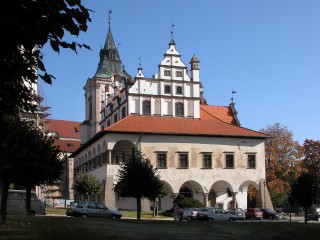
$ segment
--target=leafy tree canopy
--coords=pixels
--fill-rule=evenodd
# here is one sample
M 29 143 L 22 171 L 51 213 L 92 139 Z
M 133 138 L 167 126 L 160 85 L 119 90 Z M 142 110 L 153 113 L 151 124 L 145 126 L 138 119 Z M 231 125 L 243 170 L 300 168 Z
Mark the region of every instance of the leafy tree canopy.
M 141 218 L 141 199 L 146 198 L 152 200 L 156 199 L 155 198 L 164 196 L 167 194 L 167 190 L 164 184 L 161 182 L 159 173 L 156 168 L 155 170 L 149 159 L 145 159 L 140 152 L 133 151 L 132 153 L 125 156 L 125 159 L 121 165 L 117 175 L 118 179 L 117 183 L 115 187 L 115 191 L 122 197 L 129 197 L 136 198 L 137 202 L 137 219 L 140 220 Z
M 314 173 L 310 172 L 303 172 L 298 178 L 297 180 L 292 183 L 290 196 L 291 202 L 296 202 L 298 205 L 303 207 L 305 211 L 305 224 L 307 221 L 307 210 L 315 204 L 319 204 L 319 179 Z
M 90 49 L 89 46 L 75 42 L 67 42 L 63 40 L 66 33 L 70 35 L 77 36 L 82 32 L 87 31 L 87 23 L 91 21 L 89 14 L 90 10 L 86 9 L 81 3 L 81 0 L 13 0 L 9 1 L 1 1 L 0 6 L 0 19 L 1 21 L 0 30 L 5 36 L 0 47 L 0 70 L 1 74 L 0 79 L 1 83 L 0 88 L 0 116 L 7 115 L 17 114 L 20 109 L 30 110 L 34 110 L 33 102 L 35 99 L 34 95 L 30 94 L 32 83 L 36 83 L 39 76 L 46 82 L 51 84 L 53 76 L 48 73 L 42 60 L 43 56 L 41 52 L 43 46 L 49 41 L 51 46 L 54 51 L 59 52 L 61 48 L 66 48 L 76 52 L 78 48 L 85 48 Z
M 285 193 L 290 192 L 290 182 L 297 178 L 300 174 L 303 168 L 302 169 L 301 159 L 303 155 L 303 148 L 298 142 L 293 140 L 293 133 L 289 131 L 287 127 L 283 126 L 279 123 L 275 124 L 264 129 L 259 130 L 271 136 L 266 141 L 265 145 L 266 161 L 266 177 L 267 185 L 270 190 L 272 201 L 275 205 L 282 205 L 285 200 Z
M 163 195 L 165 191 L 163 184 L 160 179 L 160 176 L 157 170 L 158 169 L 154 169 L 149 159 L 144 159 L 140 152 L 135 152 L 127 155 L 124 161 L 121 165 L 117 175 L 118 179 L 115 189 L 121 196 L 126 197 L 141 198 L 145 198 L 153 200 L 157 197 L 159 197 Z
M 98 194 L 102 192 L 102 184 L 95 176 L 85 173 L 78 173 L 74 179 L 73 188 L 77 193 L 87 196 L 93 194 Z
M 53 138 L 47 138 L 41 130 L 33 126 L 32 123 L 21 120 L 19 117 L 7 116 L 0 120 L 0 126 L 6 126 L 6 129 L 0 127 L 0 134 L 2 138 L 0 150 L 0 175 L 2 182 L 1 217 L 1 222 L 5 224 L 6 218 L 6 206 L 8 189 L 11 182 L 25 186 L 31 192 L 31 188 L 38 184 L 47 183 L 52 183 L 60 178 L 63 168 L 63 166 L 59 159 L 60 152 L 58 148 L 53 146 Z M 27 207 L 30 211 L 30 194 L 27 200 Z

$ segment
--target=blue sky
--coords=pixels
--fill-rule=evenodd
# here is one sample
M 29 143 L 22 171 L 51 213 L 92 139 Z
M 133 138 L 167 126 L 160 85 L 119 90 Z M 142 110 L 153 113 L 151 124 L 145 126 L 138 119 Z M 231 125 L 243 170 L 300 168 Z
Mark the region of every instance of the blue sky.
M 226 106 L 230 103 L 232 90 L 236 91 L 234 100 L 240 122 L 243 127 L 259 130 L 275 123 L 280 123 L 294 133 L 294 139 L 302 143 L 307 139 L 320 140 L 320 113 L 319 109 L 320 97 L 320 1 L 316 0 L 165 0 L 158 1 L 145 0 L 84 0 L 83 5 L 94 11 L 91 15 L 92 20 L 86 33 L 82 33 L 78 38 L 71 38 L 66 35 L 66 39 L 89 44 L 93 51 L 82 49 L 77 54 L 65 49 L 59 54 L 55 53 L 46 45 L 43 50 L 45 63 L 48 71 L 57 78 L 51 86 L 40 82 L 40 89 L 45 98 L 45 104 L 51 107 L 51 118 L 65 120 L 84 121 L 84 86 L 88 78 L 93 77 L 98 65 L 100 47 L 104 45 L 108 27 L 108 10 L 112 9 L 111 22 L 111 29 L 123 63 L 128 73 L 135 77 L 139 63 L 138 58 L 141 56 L 143 71 L 147 78 L 155 74 L 171 39 L 171 28 L 173 24 L 173 37 L 184 62 L 188 67 L 191 57 L 195 54 L 200 58 L 200 78 L 205 90 L 204 95 L 210 105 Z

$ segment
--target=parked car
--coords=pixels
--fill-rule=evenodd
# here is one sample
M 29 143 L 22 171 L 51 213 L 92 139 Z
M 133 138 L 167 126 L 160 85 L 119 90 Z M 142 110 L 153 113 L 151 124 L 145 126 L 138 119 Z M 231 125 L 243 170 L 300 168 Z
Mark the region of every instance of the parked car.
M 73 214 L 73 216 L 78 217 L 100 217 L 113 218 L 120 219 L 122 216 L 121 212 L 107 208 L 104 204 L 97 202 L 79 202 L 75 207 Z
M 198 220 L 217 221 L 236 221 L 236 215 L 231 214 L 227 212 L 221 208 L 217 208 L 208 207 L 198 210 L 197 214 L 197 218 Z
M 200 209 L 196 208 L 181 208 L 180 213 L 179 219 L 180 221 L 185 220 L 195 220 L 197 217 L 197 211 Z
M 274 220 L 274 219 L 278 220 L 282 219 L 282 215 L 279 213 L 277 213 L 270 209 L 261 209 L 261 210 L 263 214 L 263 218 L 266 219 Z
M 262 213 L 261 209 L 257 208 L 248 208 L 247 210 L 246 208 L 245 216 L 246 214 L 246 219 L 250 219 L 252 220 L 256 219 L 261 220 L 263 217 L 263 211 Z
M 74 213 L 77 203 L 78 205 L 78 201 L 74 201 L 70 203 L 71 204 L 67 206 L 66 213 L 67 216 L 74 216 Z
M 320 208 L 318 207 L 313 207 L 308 210 L 307 220 L 311 220 L 320 221 Z
M 246 217 L 245 212 L 242 208 L 228 208 L 226 211 L 231 214 L 235 215 L 237 220 L 243 220 L 241 221 L 245 220 Z

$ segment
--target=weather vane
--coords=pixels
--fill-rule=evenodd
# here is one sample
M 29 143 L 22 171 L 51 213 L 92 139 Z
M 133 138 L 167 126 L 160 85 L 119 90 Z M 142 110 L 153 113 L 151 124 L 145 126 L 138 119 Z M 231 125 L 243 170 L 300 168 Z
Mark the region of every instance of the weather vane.
M 139 64 L 139 68 L 143 67 L 142 66 L 141 55 L 139 58 L 138 56 Z
M 108 16 L 108 23 L 110 27 L 111 18 L 111 15 L 112 11 L 113 10 L 109 9 Z
M 176 25 L 172 24 L 171 27 L 171 39 L 173 39 L 173 27 Z
M 231 101 L 233 104 L 233 98 L 234 100 L 233 96 L 236 92 L 237 91 L 232 90 L 232 96 Z

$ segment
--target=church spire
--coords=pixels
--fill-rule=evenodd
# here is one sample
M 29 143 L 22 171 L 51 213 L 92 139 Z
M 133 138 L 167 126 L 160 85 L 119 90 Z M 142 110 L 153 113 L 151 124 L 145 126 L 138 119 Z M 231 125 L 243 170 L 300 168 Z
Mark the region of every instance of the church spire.
M 94 76 L 94 77 L 109 78 L 110 78 L 116 74 L 121 77 L 128 77 L 129 75 L 125 70 L 123 65 L 121 61 L 120 55 L 116 46 L 114 40 L 111 30 L 111 15 L 112 11 L 110 10 L 109 9 L 108 18 L 108 31 L 106 40 L 104 46 L 100 51 L 100 59 L 97 70 Z

